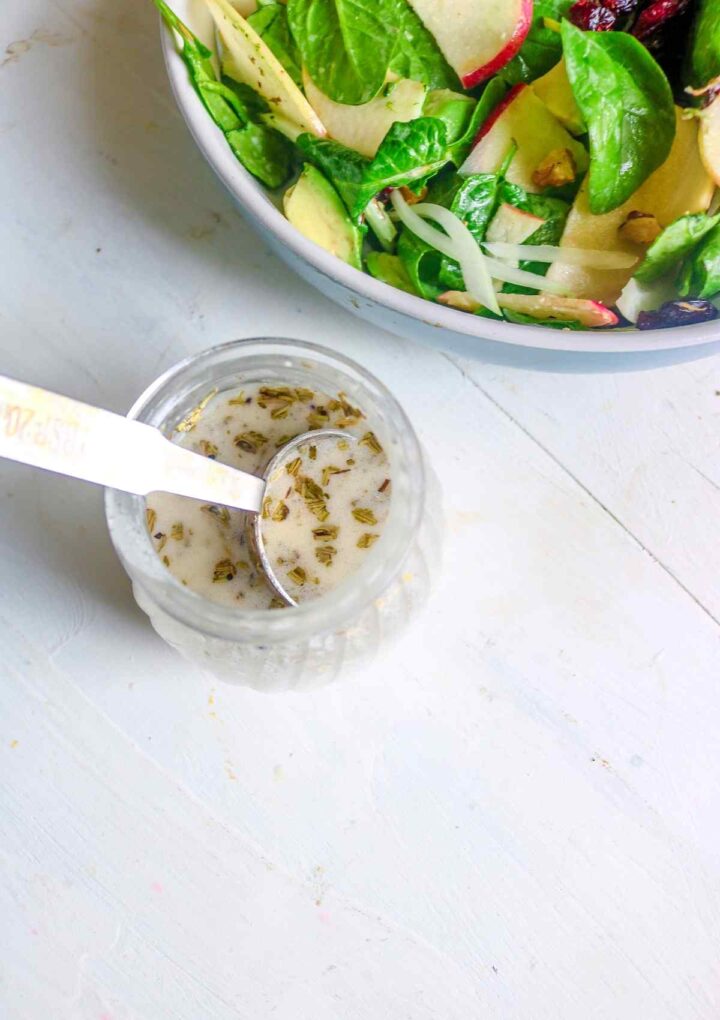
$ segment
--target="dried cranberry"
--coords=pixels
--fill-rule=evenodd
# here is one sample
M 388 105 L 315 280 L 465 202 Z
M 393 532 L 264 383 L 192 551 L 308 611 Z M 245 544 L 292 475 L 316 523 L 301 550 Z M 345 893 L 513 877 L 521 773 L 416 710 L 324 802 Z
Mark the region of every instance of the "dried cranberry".
M 615 26 L 618 16 L 613 10 L 595 0 L 577 0 L 570 10 L 568 17 L 572 23 L 583 30 L 604 31 L 610 30 Z
M 661 32 L 669 20 L 683 13 L 689 5 L 690 0 L 653 0 L 639 15 L 632 29 L 632 34 L 646 45 L 650 45 L 659 32 Z
M 712 320 L 718 318 L 718 310 L 709 300 L 691 299 L 684 299 L 666 302 L 656 311 L 641 312 L 637 320 L 637 329 L 642 330 L 670 328 L 684 326 Z
M 638 0 L 578 0 L 571 8 L 568 15 L 573 24 L 585 30 L 604 31 L 611 30 L 616 27 L 621 16 L 632 12 L 638 6 Z

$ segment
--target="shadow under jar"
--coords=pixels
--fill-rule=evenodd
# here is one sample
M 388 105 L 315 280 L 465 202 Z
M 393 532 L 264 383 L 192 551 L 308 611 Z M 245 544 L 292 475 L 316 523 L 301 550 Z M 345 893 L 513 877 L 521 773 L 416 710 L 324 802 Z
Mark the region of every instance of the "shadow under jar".
M 392 394 L 358 364 L 330 350 L 308 343 L 286 339 L 262 338 L 229 342 L 187 359 L 165 373 L 140 396 L 128 416 L 159 428 L 167 437 L 176 436 L 175 427 L 213 390 L 230 393 L 255 384 L 299 387 L 330 394 L 342 393 L 362 411 L 388 457 L 392 491 L 388 516 L 379 539 L 368 552 L 366 559 L 329 594 L 289 609 L 260 609 L 216 603 L 183 586 L 167 569 L 153 546 L 146 522 L 146 498 L 111 490 L 106 491 L 106 515 L 113 544 L 131 580 L 136 602 L 148 615 L 157 633 L 189 660 L 223 680 L 267 691 L 308 689 L 329 682 L 354 667 L 369 662 L 385 643 L 396 637 L 428 597 L 431 575 L 439 560 L 442 527 L 438 484 L 428 467 L 411 424 Z

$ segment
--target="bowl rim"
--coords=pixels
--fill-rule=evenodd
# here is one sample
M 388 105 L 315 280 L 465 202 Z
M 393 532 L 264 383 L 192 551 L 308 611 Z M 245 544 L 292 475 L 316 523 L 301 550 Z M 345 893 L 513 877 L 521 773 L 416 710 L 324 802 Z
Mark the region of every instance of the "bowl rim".
M 583 330 L 573 331 L 495 321 L 474 316 L 401 291 L 344 262 L 301 234 L 274 205 L 263 185 L 252 177 L 233 155 L 221 131 L 211 119 L 192 85 L 172 32 L 160 19 L 161 43 L 166 69 L 176 102 L 199 149 L 218 177 L 243 209 L 282 244 L 321 275 L 360 297 L 427 326 L 483 341 L 536 350 L 597 354 L 647 353 L 696 347 L 720 341 L 720 319 L 675 329 L 606 331 Z M 191 0 L 176 0 L 175 8 L 201 38 L 205 33 L 192 25 L 197 10 Z

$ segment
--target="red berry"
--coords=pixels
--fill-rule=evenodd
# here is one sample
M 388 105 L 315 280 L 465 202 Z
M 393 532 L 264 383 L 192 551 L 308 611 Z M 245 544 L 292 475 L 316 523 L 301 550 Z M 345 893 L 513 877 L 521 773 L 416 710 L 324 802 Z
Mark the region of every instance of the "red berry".
M 618 16 L 611 8 L 609 4 L 602 3 L 598 0 L 577 0 L 570 10 L 568 15 L 571 22 L 578 27 L 587 31 L 609 31 L 615 26 Z
M 646 42 L 670 19 L 682 13 L 688 6 L 690 0 L 655 0 L 641 12 L 632 30 L 632 34 L 641 41 Z
M 669 328 L 677 327 L 709 321 L 718 317 L 718 310 L 709 300 L 688 299 L 666 302 L 656 311 L 642 311 L 637 320 L 637 328 L 641 330 Z

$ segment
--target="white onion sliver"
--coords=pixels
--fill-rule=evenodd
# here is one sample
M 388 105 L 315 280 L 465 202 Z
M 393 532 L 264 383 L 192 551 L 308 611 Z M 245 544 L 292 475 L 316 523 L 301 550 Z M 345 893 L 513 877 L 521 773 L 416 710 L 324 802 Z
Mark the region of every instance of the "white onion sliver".
M 486 263 L 493 278 L 504 282 L 535 289 L 560 296 L 572 296 L 564 285 L 550 281 L 544 276 L 517 268 L 493 258 L 487 258 Z
M 483 242 L 483 246 L 493 255 L 504 258 L 564 264 L 611 270 L 631 268 L 639 261 L 636 256 L 627 253 L 575 248 L 550 245 L 515 244 L 503 242 Z
M 390 197 L 393 207 L 397 213 L 400 220 L 417 236 L 450 258 L 457 260 L 456 247 L 450 237 L 428 224 L 412 210 L 399 191 L 393 190 Z
M 446 231 L 456 246 L 456 259 L 460 264 L 467 292 L 484 306 L 497 315 L 501 315 L 488 265 L 488 261 L 470 231 L 455 214 L 441 206 L 431 203 L 420 203 L 412 211 L 421 218 L 432 218 Z

